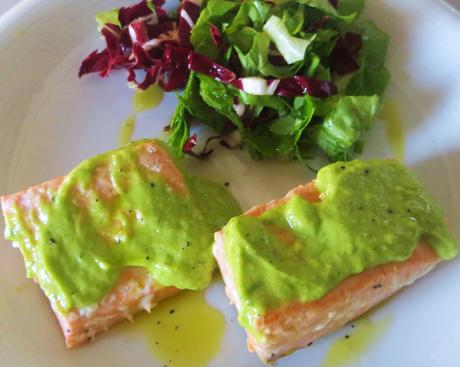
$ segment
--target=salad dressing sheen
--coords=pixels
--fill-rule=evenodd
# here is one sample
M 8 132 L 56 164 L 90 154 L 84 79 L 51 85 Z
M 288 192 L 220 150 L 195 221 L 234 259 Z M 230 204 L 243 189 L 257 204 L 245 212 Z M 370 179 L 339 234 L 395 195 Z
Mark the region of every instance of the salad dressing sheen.
M 394 157 L 400 161 L 404 161 L 405 151 L 404 130 L 401 115 L 397 104 L 391 101 L 386 101 L 383 105 L 380 113 L 380 117 L 385 125 L 386 134 L 390 144 Z
M 127 119 L 123 121 L 119 133 L 119 145 L 123 146 L 129 143 L 132 139 L 136 124 L 138 114 L 149 110 L 155 107 L 160 104 L 163 99 L 164 93 L 160 86 L 155 84 L 144 90 L 137 90 L 133 96 L 132 105 L 133 112 Z

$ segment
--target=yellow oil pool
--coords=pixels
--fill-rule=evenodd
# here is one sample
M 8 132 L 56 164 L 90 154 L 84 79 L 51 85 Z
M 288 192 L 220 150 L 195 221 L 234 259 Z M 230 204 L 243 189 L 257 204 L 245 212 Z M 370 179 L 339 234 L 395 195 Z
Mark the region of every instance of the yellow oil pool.
M 392 321 L 392 317 L 386 317 L 377 321 L 373 321 L 367 318 L 361 319 L 352 324 L 355 327 L 347 326 L 347 328 L 350 328 L 350 333 L 334 342 L 327 353 L 321 367 L 341 367 L 350 366 L 354 360 L 358 358 L 372 346 L 378 338 L 388 327 Z
M 133 105 L 133 109 L 134 113 L 144 112 L 153 108 L 160 104 L 163 99 L 164 93 L 162 89 L 157 85 L 152 85 L 144 91 L 139 90 L 135 92 L 132 103 Z
M 380 115 L 381 120 L 384 121 L 387 138 L 390 144 L 393 153 L 395 158 L 401 161 L 404 161 L 405 151 L 404 132 L 402 118 L 397 104 L 391 101 L 386 101 L 383 105 Z
M 133 97 L 132 103 L 132 107 L 133 113 L 125 120 L 123 122 L 120 129 L 118 141 L 120 146 L 123 146 L 129 143 L 132 139 L 133 134 L 135 129 L 137 118 L 137 114 L 147 111 L 155 107 L 160 104 L 163 99 L 164 94 L 162 89 L 157 85 L 153 85 L 144 91 L 136 91 Z
M 131 115 L 124 121 L 122 123 L 119 133 L 119 138 L 118 138 L 120 147 L 121 146 L 123 146 L 127 144 L 131 141 L 134 131 L 136 123 L 137 118 L 136 115 Z
M 220 311 L 212 307 L 206 302 L 203 291 L 198 292 L 186 291 L 183 293 L 162 302 L 152 310 L 151 314 L 144 313 L 136 317 L 134 325 L 130 325 L 129 330 L 136 333 L 140 333 L 144 335 L 148 348 L 156 359 L 160 360 L 166 367 L 205 367 L 219 352 L 226 325 L 224 317 Z

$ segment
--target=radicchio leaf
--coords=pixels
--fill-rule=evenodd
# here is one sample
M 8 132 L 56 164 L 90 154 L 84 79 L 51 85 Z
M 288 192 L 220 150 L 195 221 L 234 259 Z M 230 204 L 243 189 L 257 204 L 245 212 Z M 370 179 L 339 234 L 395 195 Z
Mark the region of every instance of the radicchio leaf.
M 106 49 L 100 52 L 94 51 L 83 60 L 80 67 L 79 74 L 80 79 L 84 75 L 90 73 L 100 73 L 100 76 L 103 77 L 107 76 L 107 72 L 109 68 L 110 55 L 108 49 Z
M 362 48 L 362 38 L 361 34 L 355 33 L 347 32 L 344 36 L 338 39 L 336 44 L 330 56 L 331 68 L 334 72 L 341 76 L 351 73 L 359 69 L 360 66 L 356 60 L 357 57 Z
M 212 154 L 213 150 L 204 150 L 204 149 L 199 153 L 197 153 L 193 150 L 197 144 L 198 139 L 196 134 L 193 134 L 186 142 L 183 147 L 183 152 L 186 154 L 199 159 L 203 159 L 207 157 L 211 154 Z
M 192 48 L 190 41 L 190 37 L 192 29 L 196 23 L 201 11 L 201 6 L 195 2 L 191 0 L 183 0 L 181 5 L 178 9 L 178 14 L 179 24 L 178 26 L 180 43 L 182 47 Z
M 132 6 L 120 8 L 118 17 L 122 27 L 128 26 L 132 22 L 137 19 L 151 15 L 154 12 L 150 6 L 149 7 L 148 1 L 154 5 L 157 15 L 161 14 L 162 15 L 167 13 L 161 8 L 165 2 L 162 0 L 144 0 L 139 3 Z
M 188 65 L 187 58 L 188 58 L 189 50 L 185 48 L 181 47 L 174 47 L 168 45 L 165 49 L 163 57 L 164 69 L 165 73 L 163 74 L 163 78 L 160 84 L 165 91 L 169 91 L 181 88 L 185 85 L 188 79 L 189 75 Z
M 209 25 L 210 29 L 210 33 L 212 41 L 215 47 L 218 48 L 224 49 L 226 47 L 225 46 L 222 35 L 218 27 L 217 28 L 214 24 L 210 23 Z
M 188 57 L 188 66 L 191 71 L 195 71 L 199 73 L 204 74 L 213 78 L 223 83 L 228 84 L 232 83 L 236 78 L 236 74 L 230 70 L 214 62 L 208 58 L 195 52 L 191 52 Z
M 334 8 L 338 9 L 339 4 L 339 0 L 329 0 L 329 1 Z
M 79 78 L 87 74 L 96 72 L 103 76 L 108 76 L 113 69 L 126 69 L 128 73 L 128 82 L 135 85 L 142 90 L 153 84 L 159 84 L 166 92 L 184 87 L 189 76 L 188 61 L 188 55 L 191 50 L 189 39 L 191 30 L 190 22 L 195 22 L 200 12 L 200 6 L 190 0 L 184 0 L 181 6 L 183 16 L 179 20 L 179 24 L 168 16 L 167 12 L 160 7 L 164 4 L 164 0 L 145 0 L 133 6 L 120 8 L 117 13 L 122 28 L 113 24 L 106 24 L 102 27 L 101 32 L 106 42 L 106 47 L 102 52 L 95 51 L 82 62 L 79 73 Z
M 321 80 L 314 78 L 310 78 L 303 76 L 296 75 L 292 77 L 288 78 L 281 79 L 277 89 L 276 94 L 280 96 L 284 96 L 288 97 L 299 96 L 307 94 L 314 97 L 325 98 L 337 94 L 337 88 L 335 84 L 331 81 L 327 81 Z

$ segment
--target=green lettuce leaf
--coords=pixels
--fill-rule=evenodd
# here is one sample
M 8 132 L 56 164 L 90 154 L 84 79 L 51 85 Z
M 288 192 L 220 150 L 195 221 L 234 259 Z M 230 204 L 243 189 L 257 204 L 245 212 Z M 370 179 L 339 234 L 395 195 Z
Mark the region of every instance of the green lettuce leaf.
M 362 13 L 361 12 L 364 7 L 364 0 L 340 0 L 339 3 L 338 11 L 340 15 L 345 16 Z
M 235 13 L 240 5 L 240 2 L 227 0 L 209 0 L 206 6 L 202 11 L 191 33 L 191 42 L 195 51 L 208 57 L 215 60 L 219 57 L 220 50 L 214 46 L 210 32 L 209 25 L 211 23 L 217 26 L 230 22 L 234 18 Z
M 95 18 L 97 23 L 98 23 L 98 28 L 101 29 L 106 24 L 111 23 L 109 24 L 114 24 L 120 27 L 121 27 L 121 24 L 118 17 L 119 13 L 119 9 L 117 8 L 109 11 L 105 11 L 97 13 Z
M 321 10 L 321 11 L 330 15 L 337 16 L 338 14 L 337 10 L 333 7 L 329 0 L 296 0 L 297 3 Z M 292 0 L 271 0 L 276 4 L 278 4 L 283 5 L 287 3 L 294 1 Z
M 281 54 L 288 64 L 292 64 L 296 62 L 304 60 L 306 50 L 316 37 L 316 34 L 312 34 L 309 38 L 301 38 L 290 35 L 288 30 L 281 19 L 276 16 L 272 15 L 264 26 L 264 30 L 269 36 Z
M 221 115 L 224 116 L 232 122 L 240 131 L 243 136 L 244 128 L 243 123 L 234 109 L 234 96 L 231 91 L 230 87 L 213 79 L 210 77 L 203 75 L 199 75 L 200 83 L 200 88 L 199 92 L 204 102 Z
M 363 34 L 363 48 L 359 59 L 360 69 L 354 74 L 349 83 L 346 90 L 346 94 L 357 96 L 362 95 L 368 96 L 377 95 L 382 96 L 390 80 L 390 74 L 384 65 L 389 42 L 389 38 L 387 34 L 382 31 L 372 22 L 363 22 L 357 24 L 358 31 Z
M 269 76 L 279 78 L 283 78 L 297 74 L 304 64 L 305 60 L 302 60 L 291 65 L 281 66 L 275 66 L 269 62 L 269 57 L 270 37 L 265 32 L 257 32 L 253 38 L 253 43 L 248 53 L 245 53 L 237 47 L 235 48 L 242 67 L 242 76 L 257 76 L 261 74 L 267 77 Z
M 179 100 L 179 103 L 171 120 L 169 125 L 170 129 L 169 133 L 168 142 L 169 145 L 177 156 L 180 157 L 184 155 L 183 148 L 190 136 L 190 123 L 189 119 L 187 115 L 187 111 L 183 102 Z
M 314 126 L 310 131 L 311 137 L 316 144 L 333 160 L 347 160 L 355 144 L 361 140 L 364 134 L 371 126 L 372 122 L 377 114 L 380 100 L 378 96 L 345 96 L 341 97 L 332 97 L 322 102 L 317 103 L 317 108 L 316 115 L 325 115 L 322 124 Z
M 271 158 L 293 158 L 295 155 L 298 141 L 310 122 L 313 116 L 314 108 L 313 102 L 309 96 L 295 98 L 292 111 L 287 115 L 281 116 L 269 124 L 258 124 L 255 129 L 248 132 L 246 140 L 247 140 L 251 154 L 254 158 L 259 159 L 266 157 Z
M 215 131 L 220 132 L 224 127 L 226 119 L 214 109 L 204 102 L 200 94 L 200 80 L 196 73 L 192 72 L 187 85 L 183 96 L 179 97 L 190 115 L 195 119 L 213 128 Z

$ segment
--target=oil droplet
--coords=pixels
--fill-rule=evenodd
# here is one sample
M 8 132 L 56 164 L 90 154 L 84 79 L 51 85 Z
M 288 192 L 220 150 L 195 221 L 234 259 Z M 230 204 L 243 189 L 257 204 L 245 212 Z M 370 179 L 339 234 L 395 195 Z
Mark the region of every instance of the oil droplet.
M 133 97 L 132 104 L 133 113 L 123 122 L 120 129 L 118 141 L 120 146 L 123 146 L 129 143 L 132 139 L 132 138 L 136 124 L 137 116 L 138 113 L 144 112 L 155 107 L 160 104 L 163 99 L 164 93 L 160 86 L 156 85 L 151 85 L 148 89 L 144 90 L 140 90 L 136 91 Z
M 133 100 L 133 109 L 134 113 L 138 113 L 146 111 L 155 107 L 160 104 L 163 98 L 164 93 L 160 86 L 156 85 L 151 85 L 148 89 L 144 90 L 136 91 Z
M 137 117 L 136 115 L 131 115 L 124 121 L 123 122 L 119 132 L 119 146 L 123 146 L 127 144 L 131 141 L 134 131 L 136 123 Z
M 390 144 L 393 153 L 396 159 L 403 161 L 405 153 L 404 138 L 404 132 L 402 120 L 400 112 L 398 107 L 396 103 L 390 101 L 386 101 L 380 113 L 380 117 L 385 124 L 386 134 Z
M 219 352 L 225 329 L 225 320 L 221 312 L 209 305 L 205 300 L 203 291 L 197 292 L 185 291 L 179 295 L 159 303 L 150 314 L 144 313 L 135 319 L 134 330 L 139 331 L 145 335 L 148 347 L 156 359 L 160 359 L 167 367 L 200 367 L 207 366 L 214 356 Z
M 355 326 L 349 334 L 334 342 L 330 348 L 322 364 L 322 367 L 340 367 L 347 366 L 366 351 L 388 327 L 392 319 L 392 318 L 388 316 L 377 321 L 373 321 L 367 318 L 361 319 L 353 323 Z
M 19 286 L 16 286 L 15 288 L 18 293 L 20 293 L 25 290 L 29 288 L 30 284 L 30 283 L 26 282 L 28 283 L 25 283 Z

